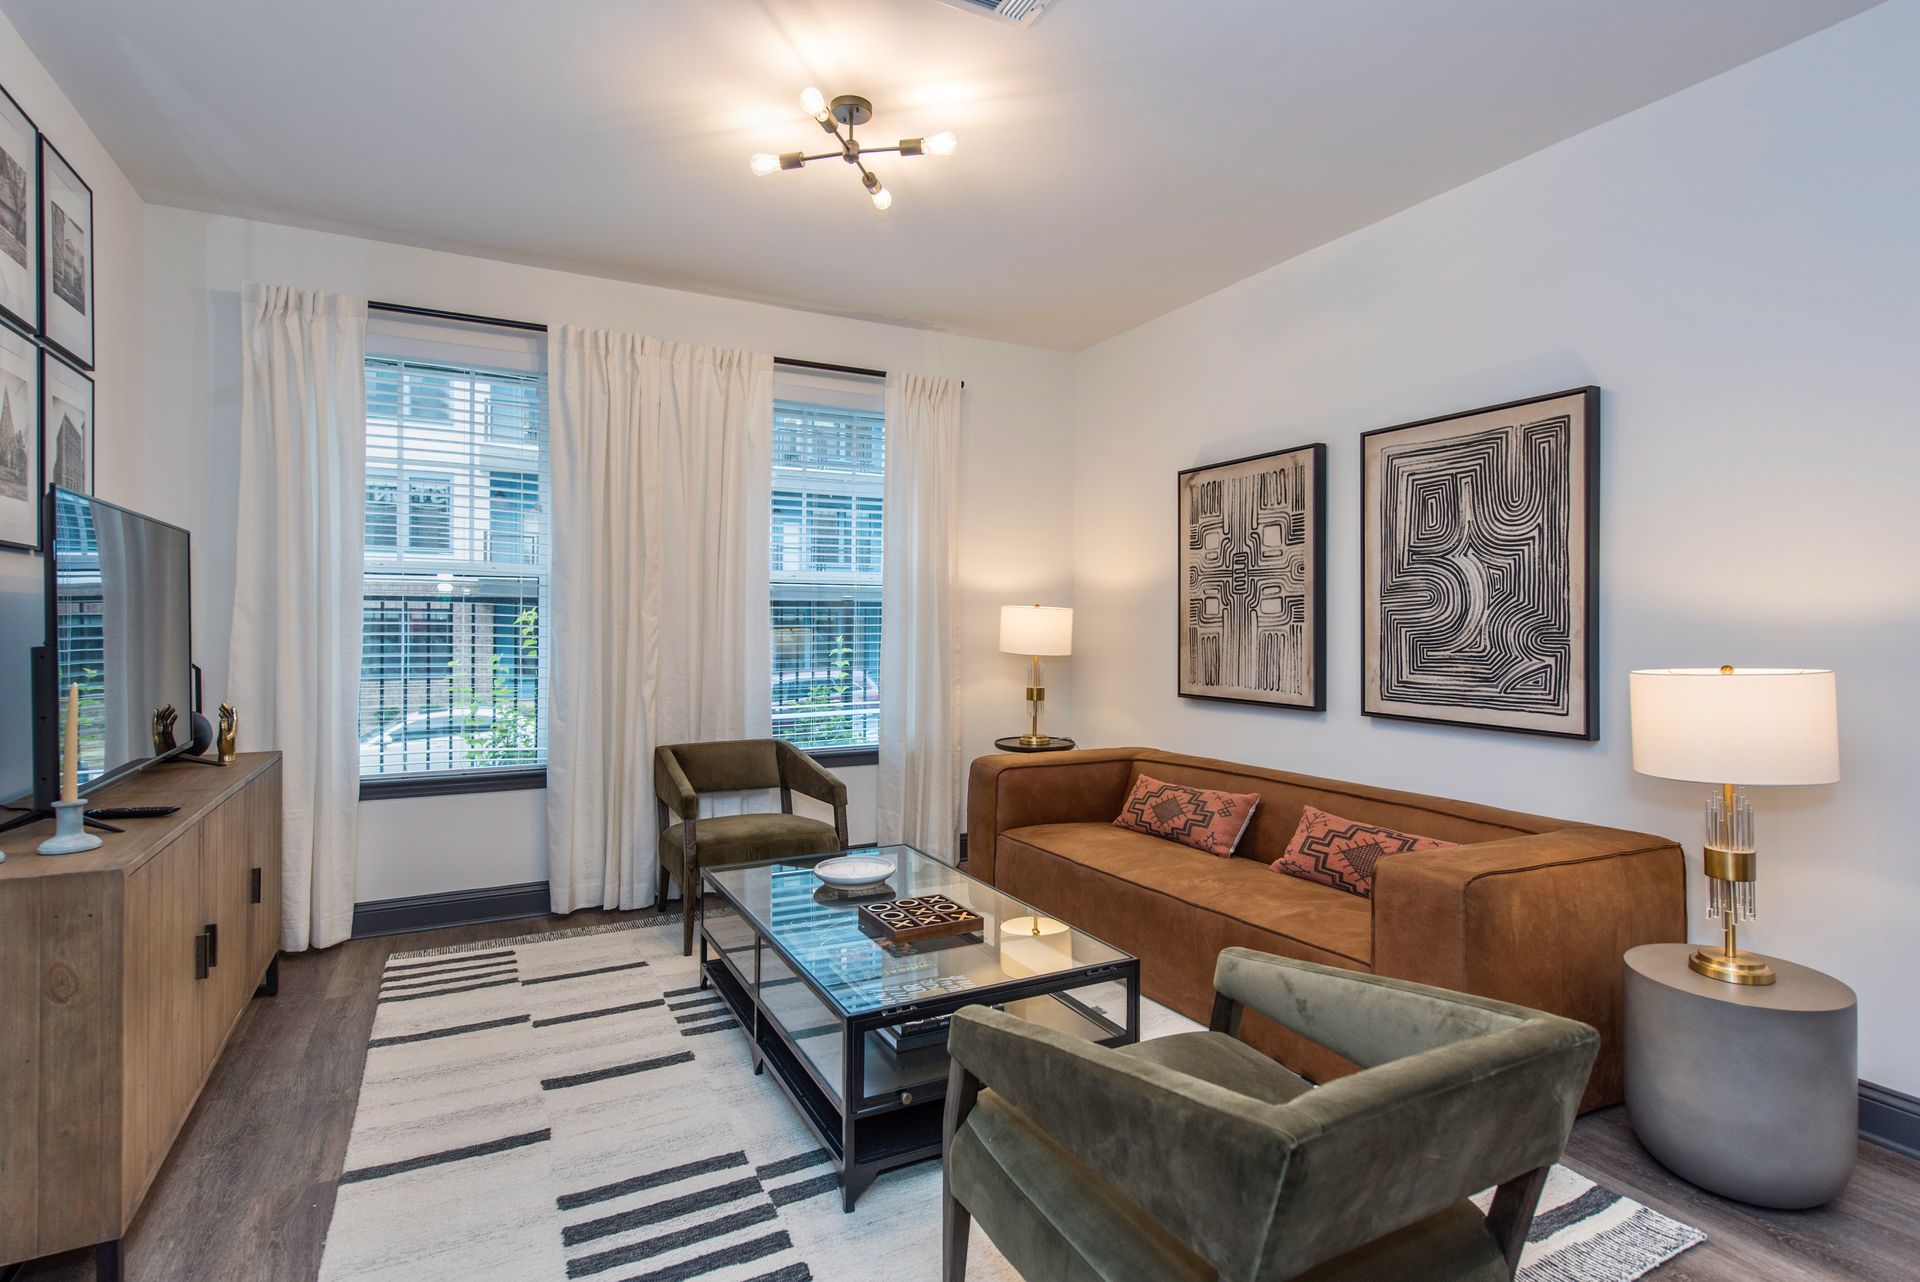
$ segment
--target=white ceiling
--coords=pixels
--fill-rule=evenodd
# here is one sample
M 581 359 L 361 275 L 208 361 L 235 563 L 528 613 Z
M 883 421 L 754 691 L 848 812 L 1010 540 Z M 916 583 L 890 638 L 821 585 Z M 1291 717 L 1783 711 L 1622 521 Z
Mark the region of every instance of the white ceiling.
M 1012 27 L 925 0 L 0 0 L 3 9 L 148 200 L 875 319 L 1075 350 L 1867 8 L 1874 0 L 1062 0 L 1033 28 Z M 874 140 L 954 129 L 962 141 L 956 157 L 876 161 L 897 202 L 886 216 L 872 211 L 852 173 L 835 161 L 756 180 L 746 169 L 751 152 L 809 148 L 825 139 L 796 104 L 806 84 L 875 101 Z

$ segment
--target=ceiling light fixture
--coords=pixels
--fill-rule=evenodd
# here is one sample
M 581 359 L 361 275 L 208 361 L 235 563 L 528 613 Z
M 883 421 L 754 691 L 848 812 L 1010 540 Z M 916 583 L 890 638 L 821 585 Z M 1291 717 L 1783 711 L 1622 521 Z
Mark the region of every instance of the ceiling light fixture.
M 952 132 L 941 132 L 922 138 L 901 139 L 897 145 L 883 147 L 865 146 L 855 139 L 855 129 L 872 119 L 872 103 L 859 95 L 840 95 L 828 102 L 819 89 L 810 86 L 801 93 L 801 105 L 837 143 L 837 150 L 814 154 L 795 151 L 780 154 L 760 153 L 750 158 L 750 172 L 759 177 L 782 171 L 799 169 L 811 161 L 838 159 L 855 166 L 875 208 L 884 211 L 891 207 L 894 197 L 863 161 L 866 156 L 881 154 L 952 156 L 957 148 L 957 139 Z

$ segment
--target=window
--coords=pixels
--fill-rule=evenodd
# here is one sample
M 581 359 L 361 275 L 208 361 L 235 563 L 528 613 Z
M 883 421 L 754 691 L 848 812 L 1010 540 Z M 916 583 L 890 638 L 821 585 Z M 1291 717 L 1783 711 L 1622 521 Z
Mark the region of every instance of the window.
M 772 711 L 774 733 L 805 749 L 872 748 L 878 741 L 884 428 L 878 392 L 862 383 L 783 374 L 777 382 L 774 411 L 772 504 L 770 536 Z
M 546 747 L 545 628 L 550 555 L 547 534 L 549 495 L 543 344 L 496 337 L 476 344 L 462 343 L 471 327 L 376 318 L 369 327 L 363 648 L 358 723 L 362 780 L 458 776 L 463 780 L 544 767 Z

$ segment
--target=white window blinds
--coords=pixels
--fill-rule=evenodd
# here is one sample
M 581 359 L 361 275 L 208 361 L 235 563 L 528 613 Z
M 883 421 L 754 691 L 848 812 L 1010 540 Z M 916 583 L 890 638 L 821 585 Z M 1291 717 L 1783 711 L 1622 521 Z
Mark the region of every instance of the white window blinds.
M 545 762 L 545 629 L 550 553 L 547 535 L 550 505 L 543 337 L 489 327 L 378 318 L 370 323 L 367 362 L 366 572 L 359 727 L 362 778 L 529 769 Z
M 885 427 L 877 387 L 782 373 L 776 382 L 772 445 L 773 467 L 770 547 L 772 690 L 773 733 L 808 749 L 869 747 L 878 743 L 881 554 Z

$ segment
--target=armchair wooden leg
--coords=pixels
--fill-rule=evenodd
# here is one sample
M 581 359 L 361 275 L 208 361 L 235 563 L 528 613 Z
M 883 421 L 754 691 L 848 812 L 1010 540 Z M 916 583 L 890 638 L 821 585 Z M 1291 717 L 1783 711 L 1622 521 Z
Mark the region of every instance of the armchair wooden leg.
M 654 906 L 654 913 L 664 913 L 668 901 L 669 881 L 669 870 L 663 861 L 659 871 L 657 896 Z
M 1241 1004 L 1222 994 L 1216 993 L 1209 1026 L 1210 1031 L 1238 1038 L 1243 1012 Z
M 683 956 L 691 956 L 694 932 L 694 915 L 699 901 L 702 876 L 696 836 L 696 822 L 689 816 L 683 822 L 680 887 L 683 907 Z
M 971 1218 L 969 1212 L 949 1193 L 943 1197 L 943 1229 L 942 1282 L 965 1282 L 967 1257 Z
M 1487 1216 L 1489 1229 L 1501 1247 L 1507 1263 L 1509 1278 L 1517 1273 L 1521 1257 L 1550 1168 L 1543 1166 L 1498 1186 Z
M 971 1218 L 967 1209 L 953 1194 L 951 1184 L 951 1154 L 954 1137 L 978 1098 L 981 1085 L 956 1059 L 950 1066 L 943 1132 L 943 1219 L 942 1282 L 964 1282 Z

